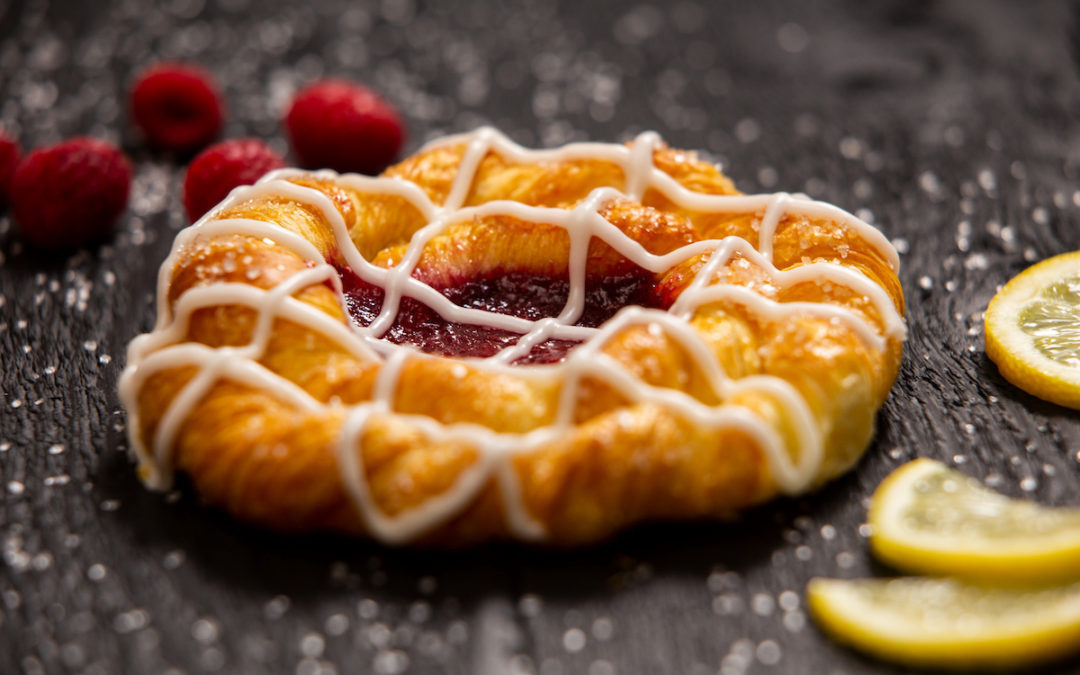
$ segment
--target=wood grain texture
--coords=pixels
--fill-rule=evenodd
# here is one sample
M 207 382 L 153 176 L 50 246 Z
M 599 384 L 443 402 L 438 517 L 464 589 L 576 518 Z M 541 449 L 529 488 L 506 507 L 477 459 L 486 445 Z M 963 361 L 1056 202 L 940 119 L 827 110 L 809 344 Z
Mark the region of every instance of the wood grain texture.
M 0 219 L 0 673 L 659 673 L 894 673 L 899 672 L 826 641 L 803 615 L 802 591 L 809 577 L 889 574 L 871 561 L 859 529 L 872 488 L 895 466 L 918 455 L 942 459 L 1010 494 L 1053 504 L 1080 504 L 1080 421 L 1077 414 L 1027 396 L 1004 381 L 983 353 L 981 313 L 998 286 L 1033 261 L 1080 246 L 1079 16 L 1064 2 L 711 3 L 526 2 L 501 9 L 485 3 L 250 2 L 90 3 L 0 2 L 0 122 L 29 148 L 81 133 L 121 140 L 137 167 L 131 207 L 112 239 L 83 252 L 55 254 L 25 249 L 6 212 Z M 151 326 L 154 275 L 184 217 L 179 198 L 184 159 L 148 153 L 128 128 L 124 99 L 128 80 L 139 67 L 162 58 L 196 59 L 221 78 L 231 111 L 227 136 L 258 135 L 286 148 L 278 122 L 279 108 L 297 86 L 322 74 L 345 74 L 378 87 L 403 109 L 415 149 L 427 136 L 493 122 L 530 146 L 583 138 L 614 140 L 654 127 L 673 145 L 711 151 L 743 190 L 801 190 L 872 218 L 900 246 L 910 330 L 901 377 L 880 415 L 877 438 L 856 470 L 809 497 L 770 504 L 730 523 L 643 527 L 600 547 L 574 553 L 502 545 L 451 554 L 403 551 L 329 537 L 280 537 L 237 526 L 181 489 L 165 497 L 145 491 L 133 477 L 115 388 L 127 340 Z M 1069 662 L 1046 672 L 1074 672 L 1080 665 Z

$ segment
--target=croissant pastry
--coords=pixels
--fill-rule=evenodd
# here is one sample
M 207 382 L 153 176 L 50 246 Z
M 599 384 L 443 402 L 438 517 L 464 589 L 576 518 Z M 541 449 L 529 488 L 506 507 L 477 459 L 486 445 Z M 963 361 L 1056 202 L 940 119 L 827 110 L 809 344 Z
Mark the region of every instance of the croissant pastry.
M 644 132 L 629 144 L 576 143 L 550 150 L 527 150 L 491 128 L 437 140 L 376 178 L 286 169 L 241 189 L 178 237 L 160 271 L 156 328 L 132 341 L 120 387 L 139 476 L 151 488 L 166 489 L 177 470 L 187 475 L 202 498 L 244 521 L 281 531 L 329 531 L 371 537 L 386 543 L 464 544 L 504 537 L 572 545 L 594 542 L 640 521 L 723 517 L 776 496 L 807 491 L 850 467 L 870 442 L 875 415 L 896 377 L 905 331 L 896 252 L 880 232 L 840 209 L 796 194 L 741 195 L 717 168 Z

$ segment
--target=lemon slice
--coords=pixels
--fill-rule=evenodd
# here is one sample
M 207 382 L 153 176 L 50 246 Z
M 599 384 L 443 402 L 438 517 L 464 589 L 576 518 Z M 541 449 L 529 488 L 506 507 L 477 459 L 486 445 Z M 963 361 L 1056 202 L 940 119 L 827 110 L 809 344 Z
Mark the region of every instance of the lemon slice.
M 838 641 L 881 658 L 906 665 L 994 670 L 1052 660 L 1080 648 L 1080 584 L 1040 589 L 996 588 L 968 584 L 952 579 L 910 577 L 897 579 L 864 579 L 860 580 L 812 579 L 807 588 L 808 605 L 819 626 Z
M 1031 502 L 1012 499 L 986 489 L 973 479 L 930 459 L 917 459 L 895 470 L 877 489 L 872 497 L 868 517 L 871 528 L 870 548 L 880 560 L 905 571 L 924 574 L 957 576 L 999 584 L 1026 584 L 1080 580 L 1080 509 L 1043 507 Z
M 1080 409 L 1080 251 L 1053 257 L 1032 266 L 1009 281 L 992 299 L 985 313 L 986 353 L 997 365 L 1003 376 L 1018 387 L 1037 397 L 1068 407 Z

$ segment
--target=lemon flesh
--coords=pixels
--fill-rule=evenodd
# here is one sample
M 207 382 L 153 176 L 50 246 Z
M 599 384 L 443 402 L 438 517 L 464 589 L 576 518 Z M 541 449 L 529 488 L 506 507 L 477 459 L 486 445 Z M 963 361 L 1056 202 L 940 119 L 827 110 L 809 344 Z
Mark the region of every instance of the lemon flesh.
M 1036 296 L 1021 308 L 1018 319 L 1021 330 L 1032 338 L 1035 348 L 1045 356 L 1066 366 L 1080 368 L 1080 275 L 1073 275 L 1044 287 Z
M 997 365 L 1003 376 L 1018 387 L 1036 396 L 1064 406 L 1080 409 L 1080 252 L 1073 252 L 1048 259 L 1029 268 L 1008 282 L 991 300 L 985 315 L 986 353 Z
M 997 588 L 969 584 L 953 579 L 908 577 L 896 579 L 864 579 L 858 580 L 812 579 L 807 588 L 808 605 L 819 626 L 838 641 L 875 656 L 909 666 L 978 669 L 1000 669 L 1056 659 L 1080 648 L 1080 584 L 1039 589 Z
M 984 488 L 977 481 L 934 460 L 917 459 L 895 470 L 877 489 L 871 499 L 868 518 L 871 529 L 870 546 L 877 558 L 901 570 L 920 574 L 949 575 L 998 584 L 1035 584 L 1080 580 L 1080 509 L 1044 507 L 1031 502 L 1008 498 Z

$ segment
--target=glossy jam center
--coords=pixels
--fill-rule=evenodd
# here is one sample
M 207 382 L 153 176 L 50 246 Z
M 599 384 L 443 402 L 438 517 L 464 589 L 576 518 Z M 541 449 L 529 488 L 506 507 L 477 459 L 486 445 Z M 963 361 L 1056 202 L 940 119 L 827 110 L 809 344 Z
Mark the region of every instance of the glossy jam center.
M 519 272 L 465 281 L 459 285 L 437 290 L 458 306 L 518 317 L 533 321 L 559 315 L 567 301 L 569 283 L 567 279 Z M 428 353 L 454 357 L 489 357 L 516 343 L 521 334 L 487 326 L 450 322 L 425 305 L 411 298 L 403 298 L 395 321 L 383 337 L 396 344 L 408 343 Z M 621 308 L 628 305 L 656 306 L 652 296 L 652 283 L 641 272 L 587 280 L 584 310 L 576 326 L 597 327 L 609 319 Z M 381 312 L 384 290 L 360 280 L 348 267 L 340 270 L 347 307 L 356 324 L 368 326 Z M 539 364 L 560 362 L 578 341 L 550 339 L 535 346 L 529 354 L 516 360 L 514 364 Z

